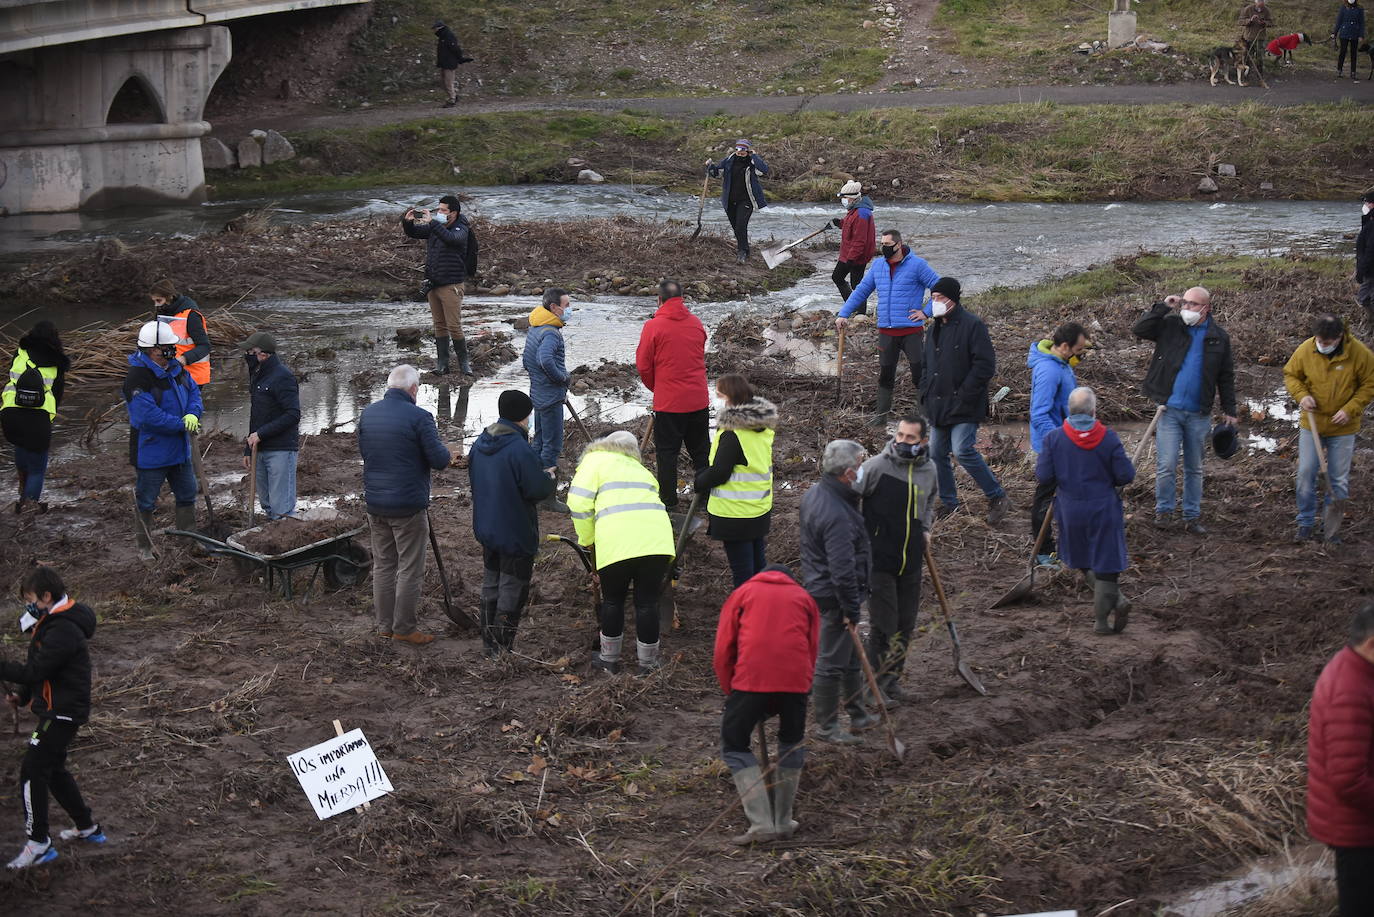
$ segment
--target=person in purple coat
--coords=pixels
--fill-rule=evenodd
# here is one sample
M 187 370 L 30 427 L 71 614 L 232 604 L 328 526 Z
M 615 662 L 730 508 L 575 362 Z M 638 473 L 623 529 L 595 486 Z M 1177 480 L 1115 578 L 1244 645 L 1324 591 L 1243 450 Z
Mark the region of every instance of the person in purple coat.
M 1101 635 L 1120 634 L 1126 627 L 1131 604 L 1120 593 L 1118 575 L 1128 567 L 1122 502 L 1116 489 L 1134 480 L 1135 470 L 1118 436 L 1096 419 L 1096 398 L 1092 388 L 1076 387 L 1068 397 L 1068 415 L 1062 426 L 1046 433 L 1036 464 L 1037 481 L 1057 486 L 1055 518 L 1060 533 L 1059 552 L 1064 565 L 1084 571 L 1085 577 L 1094 590 L 1095 632 Z

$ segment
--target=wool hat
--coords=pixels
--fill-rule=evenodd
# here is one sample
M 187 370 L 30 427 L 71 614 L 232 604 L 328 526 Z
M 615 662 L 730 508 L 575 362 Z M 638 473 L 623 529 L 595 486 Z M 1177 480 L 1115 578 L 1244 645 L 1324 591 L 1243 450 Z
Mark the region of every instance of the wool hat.
M 956 278 L 947 277 L 942 277 L 930 288 L 932 293 L 939 293 L 947 298 L 957 304 L 960 302 L 961 290 L 961 284 Z
M 1220 423 L 1213 427 L 1211 434 L 1211 440 L 1214 452 L 1219 458 L 1228 459 L 1234 456 L 1239 450 L 1239 439 L 1237 429 L 1234 424 Z
M 736 141 L 734 145 L 737 148 L 743 147 L 743 148 L 752 150 L 752 144 L 746 139 L 741 138 Z
M 239 345 L 240 349 L 245 351 L 255 348 L 262 352 L 275 354 L 277 350 L 277 343 L 274 336 L 267 332 L 258 331 L 254 333 Z
M 858 195 L 862 194 L 862 185 L 859 181 L 851 180 L 846 182 L 836 196 L 841 197 L 849 195 Z
M 522 421 L 529 417 L 533 409 L 533 402 L 526 393 L 517 389 L 511 389 L 501 393 L 498 399 L 498 411 L 501 419 L 513 421 Z
M 1364 193 L 1361 200 L 1366 203 L 1374 203 L 1374 188 L 1371 188 Z
M 431 29 L 436 30 L 443 28 L 445 24 L 442 20 L 436 20 Z

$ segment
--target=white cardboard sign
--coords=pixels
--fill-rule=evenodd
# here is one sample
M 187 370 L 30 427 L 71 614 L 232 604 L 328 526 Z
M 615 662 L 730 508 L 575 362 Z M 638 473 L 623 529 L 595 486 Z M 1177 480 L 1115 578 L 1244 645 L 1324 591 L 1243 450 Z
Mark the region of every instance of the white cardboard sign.
M 318 817 L 323 820 L 394 791 L 390 783 L 361 729 L 354 730 L 289 756 L 289 762 Z

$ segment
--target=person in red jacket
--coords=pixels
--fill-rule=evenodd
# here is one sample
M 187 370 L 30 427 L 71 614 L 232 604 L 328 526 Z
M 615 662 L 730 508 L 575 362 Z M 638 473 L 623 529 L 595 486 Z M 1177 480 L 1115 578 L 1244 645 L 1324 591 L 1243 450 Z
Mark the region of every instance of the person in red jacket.
M 1356 612 L 1349 629 L 1349 644 L 1333 657 L 1317 680 L 1309 708 L 1307 823 L 1311 836 L 1334 849 L 1339 912 L 1342 917 L 1366 917 L 1374 913 L 1374 603 L 1367 603 Z
M 818 605 L 785 566 L 772 563 L 735 590 L 722 607 L 714 648 L 714 669 L 726 698 L 721 724 L 722 756 L 730 770 L 750 825 L 746 832 L 731 839 L 739 845 L 792 836 L 799 824 L 790 818 L 806 751 L 803 746 L 807 701 L 817 656 L 820 626 Z M 763 774 L 750 746 L 754 728 L 775 713 L 779 716 L 777 775 Z M 767 783 L 773 782 L 771 801 Z
M 841 229 L 841 241 L 837 264 L 831 276 L 839 291 L 843 301 L 847 301 L 854 286 L 860 282 L 877 249 L 873 202 L 863 193 L 861 182 L 851 180 L 843 185 L 838 195 L 847 210 L 844 218 L 833 218 L 832 224 Z M 853 311 L 858 314 L 866 314 L 866 301 Z
M 706 331 L 701 321 L 686 308 L 683 302 L 681 285 L 677 281 L 665 280 L 659 284 L 658 295 L 659 308 L 643 327 L 636 354 L 636 366 L 645 387 L 653 393 L 653 427 L 661 501 L 670 512 L 678 505 L 677 459 L 679 451 L 685 445 L 697 474 L 709 465 L 709 402 L 705 358 Z

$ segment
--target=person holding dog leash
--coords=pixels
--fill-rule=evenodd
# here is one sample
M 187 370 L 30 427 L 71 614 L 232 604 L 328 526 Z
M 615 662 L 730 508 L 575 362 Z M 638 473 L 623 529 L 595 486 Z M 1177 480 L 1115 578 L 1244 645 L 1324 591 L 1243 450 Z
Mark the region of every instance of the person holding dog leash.
M 1350 59 L 1352 81 L 1357 80 L 1357 59 L 1359 46 L 1366 33 L 1365 12 L 1359 5 L 1357 0 L 1344 0 L 1341 5 L 1331 35 L 1339 44 L 1336 71 L 1337 80 L 1341 78 L 1344 62 L 1348 51 Z
M 1241 40 L 1245 42 L 1247 56 L 1251 65 L 1255 67 L 1261 79 L 1263 78 L 1263 66 L 1265 46 L 1265 38 L 1268 28 L 1273 25 L 1273 19 L 1265 0 L 1254 0 L 1240 11 L 1237 22 L 1241 29 Z

